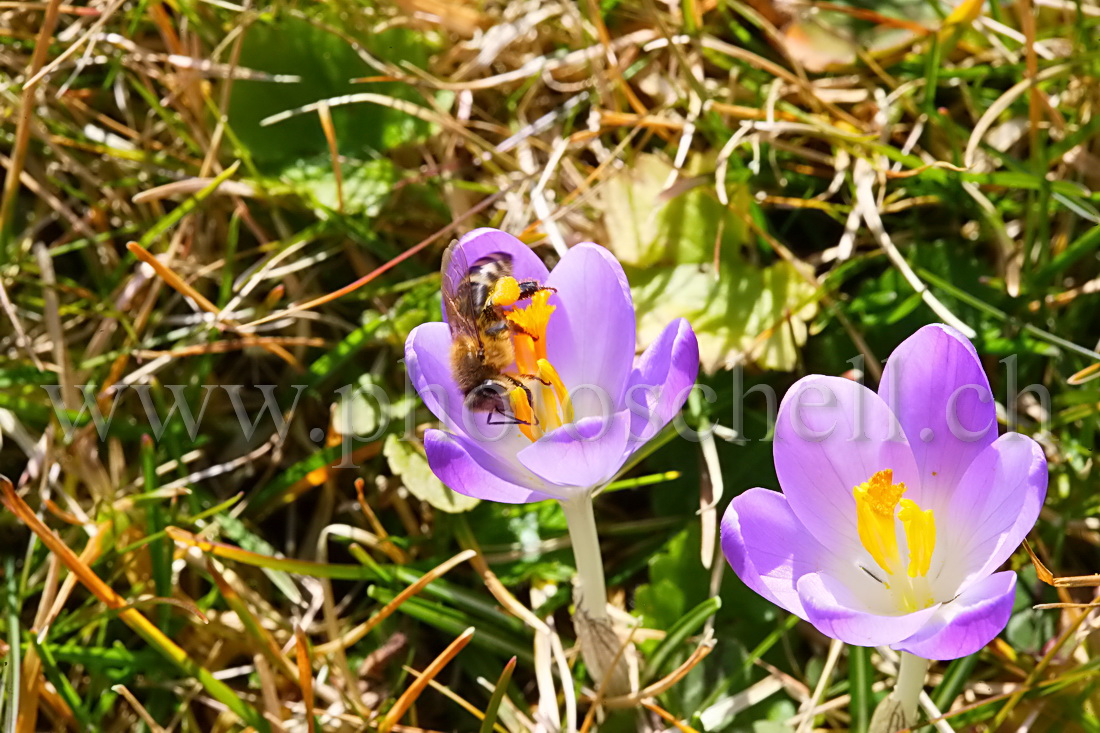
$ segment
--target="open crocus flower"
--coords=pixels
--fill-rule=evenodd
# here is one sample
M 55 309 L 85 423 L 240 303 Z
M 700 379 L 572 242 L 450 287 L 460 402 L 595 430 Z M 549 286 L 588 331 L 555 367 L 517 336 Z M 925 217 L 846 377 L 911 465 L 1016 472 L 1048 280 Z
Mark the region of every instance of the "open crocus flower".
M 504 310 L 514 332 L 515 367 L 507 371 L 528 386 L 509 391 L 510 419 L 469 410 L 449 365 L 452 335 L 447 322 L 425 323 L 412 331 L 405 345 L 406 364 L 413 386 L 446 429 L 427 430 L 424 441 L 430 467 L 445 485 L 463 494 L 497 502 L 520 503 L 553 498 L 564 500 L 602 486 L 612 479 L 633 453 L 670 421 L 683 404 L 698 372 L 698 349 L 694 332 L 683 319 L 672 322 L 639 359 L 635 360 L 635 314 L 627 280 L 617 260 L 604 248 L 589 242 L 573 246 L 550 273 L 529 247 L 506 233 L 486 228 L 467 233 L 456 246 L 463 256 L 450 259 L 451 269 L 500 253 L 509 256 L 516 281 L 534 281 L 549 288 Z M 453 281 L 462 280 L 464 272 L 443 273 Z
M 1041 448 L 1031 439 L 1013 432 L 998 437 L 994 401 L 975 349 L 961 333 L 941 325 L 926 326 L 902 343 L 888 359 L 878 395 L 855 382 L 835 377 L 808 376 L 794 385 L 781 404 L 775 434 L 774 459 L 782 494 L 758 488 L 734 498 L 722 522 L 722 546 L 733 569 L 750 588 L 836 639 L 860 646 L 887 645 L 926 659 L 953 659 L 973 653 L 993 639 L 1006 626 L 1013 605 L 1016 576 L 1012 571 L 995 572 L 1012 554 L 1038 517 L 1047 486 L 1047 463 Z

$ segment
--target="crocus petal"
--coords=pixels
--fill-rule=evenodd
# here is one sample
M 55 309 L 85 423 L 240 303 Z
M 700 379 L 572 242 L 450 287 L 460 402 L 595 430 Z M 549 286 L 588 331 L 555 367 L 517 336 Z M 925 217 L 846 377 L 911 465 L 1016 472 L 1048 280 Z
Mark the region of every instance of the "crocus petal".
M 607 418 L 593 417 L 585 418 L 547 434 L 518 453 L 518 460 L 526 468 L 544 481 L 563 487 L 586 489 L 600 487 L 614 476 L 623 464 L 629 431 L 630 415 L 624 410 Z
M 492 455 L 481 453 L 475 458 L 471 453 L 478 454 L 477 444 L 432 428 L 425 433 L 424 443 L 429 465 L 437 477 L 449 488 L 462 494 L 484 500 L 513 504 L 533 502 L 553 498 L 546 494 L 506 480 L 486 468 L 493 465 L 503 472 L 507 471 L 509 467 L 497 463 Z
M 694 332 L 685 319 L 677 319 L 668 325 L 638 360 L 630 378 L 626 394 L 626 403 L 633 415 L 631 431 L 632 449 L 640 447 L 666 425 L 683 405 L 698 374 L 699 360 L 698 343 Z
M 892 469 L 894 483 L 906 483 L 906 497 L 921 503 L 920 488 L 916 481 L 916 467 L 909 446 L 892 413 L 879 396 L 858 383 L 842 378 L 815 375 L 801 379 L 789 390 L 780 407 L 773 450 L 778 479 L 794 513 L 818 541 L 840 554 L 863 558 L 869 568 L 874 565 L 859 541 L 857 528 L 857 515 L 853 489 L 880 470 Z
M 550 300 L 559 307 L 549 322 L 546 347 L 549 359 L 571 392 L 577 417 L 605 416 L 622 408 L 627 379 L 631 372 L 636 347 L 634 311 L 628 284 L 620 264 L 606 249 L 590 242 L 572 246 L 550 274 L 546 284 L 558 290 L 556 296 Z
M 797 591 L 797 582 L 803 575 L 821 570 L 821 560 L 829 551 L 805 531 L 782 494 L 761 488 L 754 488 L 734 498 L 724 514 L 721 525 L 721 541 L 724 554 L 737 575 L 747 586 L 771 602 L 804 619 L 807 615 Z
M 990 576 L 973 585 L 949 603 L 942 604 L 936 613 L 923 628 L 911 637 L 893 645 L 897 649 L 928 659 L 949 660 L 969 655 L 981 649 L 1004 629 L 1010 618 L 1015 598 L 1016 573 L 1005 571 Z
M 894 644 L 908 638 L 925 625 L 938 609 L 936 605 L 913 613 L 902 615 L 881 615 L 859 608 L 859 603 L 845 586 L 825 573 L 806 573 L 797 582 L 797 591 L 807 615 L 807 620 L 825 635 L 853 645 L 866 646 L 876 646 L 884 644 Z
M 938 589 L 951 592 L 991 573 L 1007 560 L 1036 522 L 1045 498 L 1048 477 L 1047 462 L 1042 449 L 1034 440 L 1016 433 L 1006 433 L 979 454 L 962 477 L 946 508 L 936 519 L 944 538 L 942 556 L 938 545 L 934 562 L 943 557 L 942 577 L 932 580 Z
M 905 432 L 916 460 L 928 508 L 939 510 L 974 458 L 997 438 L 995 406 L 987 377 L 973 346 L 961 333 L 947 326 L 937 324 L 923 327 L 897 347 L 887 361 L 878 393 L 893 411 Z
M 409 334 L 405 346 L 405 363 L 412 385 L 432 413 L 451 428 L 456 430 L 462 423 L 463 396 L 456 386 L 449 363 L 451 336 L 449 326 L 442 322 L 430 322 L 418 326 Z

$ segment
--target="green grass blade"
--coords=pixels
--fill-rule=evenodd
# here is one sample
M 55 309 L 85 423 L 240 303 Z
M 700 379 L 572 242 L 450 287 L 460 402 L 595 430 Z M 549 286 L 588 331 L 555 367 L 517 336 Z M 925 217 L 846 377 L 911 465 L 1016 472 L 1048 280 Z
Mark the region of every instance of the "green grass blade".
M 854 646 L 849 645 L 848 649 L 851 727 L 852 733 L 867 733 L 873 706 L 873 695 L 872 688 L 873 678 L 870 661 L 870 649 L 866 647 Z
M 686 639 L 693 634 L 712 616 L 721 608 L 721 601 L 719 597 L 711 597 L 696 606 L 689 611 L 670 629 L 655 649 L 648 662 L 646 674 L 646 683 L 658 677 L 672 656 L 683 644 Z
M 517 662 L 517 658 L 513 656 L 505 666 L 498 680 L 485 712 L 485 716 L 480 726 L 479 733 L 492 733 L 500 708 Z

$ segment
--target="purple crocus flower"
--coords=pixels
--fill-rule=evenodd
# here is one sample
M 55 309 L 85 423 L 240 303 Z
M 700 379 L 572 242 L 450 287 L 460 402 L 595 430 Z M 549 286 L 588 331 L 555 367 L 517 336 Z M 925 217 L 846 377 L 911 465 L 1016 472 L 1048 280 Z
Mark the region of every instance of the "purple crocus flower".
M 552 288 L 512 307 L 508 318 L 534 339 L 519 333 L 514 336 L 517 363 L 515 374 L 537 374 L 542 381 L 528 380 L 535 404 L 516 405 L 515 415 L 528 425 L 487 424 L 488 413 L 468 410 L 450 368 L 451 330 L 445 321 L 421 324 L 409 335 L 405 348 L 406 366 L 414 387 L 445 429 L 428 429 L 424 442 L 429 465 L 444 484 L 464 495 L 498 502 L 523 503 L 553 498 L 567 500 L 607 484 L 635 451 L 667 424 L 682 406 L 699 370 L 696 335 L 684 319 L 673 321 L 644 353 L 636 360 L 635 317 L 629 286 L 620 264 L 608 250 L 588 242 L 570 248 L 552 272 L 518 238 L 494 229 L 482 228 L 465 235 L 456 246 L 464 257 L 451 257 L 452 269 L 498 253 L 510 256 L 515 279 L 532 280 Z M 466 273 L 444 273 L 456 282 Z
M 1044 500 L 1048 476 L 1045 454 L 1034 440 L 1012 432 L 998 437 L 995 407 L 987 378 L 972 344 L 953 328 L 930 324 L 903 342 L 888 359 L 878 395 L 856 382 L 820 374 L 800 379 L 781 402 L 775 434 L 774 459 L 782 494 L 756 487 L 732 500 L 722 522 L 722 547 L 735 572 L 752 589 L 839 641 L 862 646 L 887 645 L 926 659 L 948 660 L 975 653 L 1006 626 L 1013 605 L 1016 576 L 1012 571 L 995 572 L 1010 556 L 1036 521 Z

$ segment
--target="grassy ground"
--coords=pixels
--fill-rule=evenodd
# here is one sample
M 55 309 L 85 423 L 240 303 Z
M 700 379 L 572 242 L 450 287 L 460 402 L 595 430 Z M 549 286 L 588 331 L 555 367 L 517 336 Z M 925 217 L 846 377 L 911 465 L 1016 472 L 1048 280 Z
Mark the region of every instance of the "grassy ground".
M 49 1 L 0 3 L 0 161 L 7 172 L 0 218 L 0 471 L 16 484 L 1 515 L 3 730 L 525 730 L 559 721 L 594 730 L 864 730 L 895 669 L 888 653 L 840 648 L 744 588 L 714 550 L 715 521 L 731 497 L 755 484 L 776 489 L 762 385 L 780 393 L 802 373 L 861 370 L 874 384 L 883 358 L 919 325 L 945 320 L 973 334 L 1006 421 L 1040 441 L 1050 457 L 1051 490 L 1032 544 L 1056 575 L 1100 571 L 1096 469 L 1100 266 L 1100 6 L 1093 0 L 1032 0 L 953 8 L 935 0 L 829 4 L 723 0 L 483 3 L 454 0 L 400 0 L 396 3 L 107 0 L 72 6 Z M 641 338 L 679 314 L 697 326 L 712 403 L 694 400 L 684 413 L 689 427 L 721 426 L 708 441 L 667 440 L 596 504 L 612 600 L 636 621 L 648 692 L 596 717 L 568 618 L 573 563 L 559 507 L 460 503 L 432 478 L 414 440 L 432 418 L 406 387 L 401 344 L 414 325 L 438 318 L 439 254 L 454 235 L 487 224 L 519 234 L 550 262 L 569 243 L 595 239 L 623 259 L 638 303 Z M 1054 590 L 1041 582 L 1021 549 L 1017 607 L 1005 634 L 977 655 L 932 668 L 929 691 L 942 729 L 1100 731 L 1097 614 L 1086 607 L 1033 609 L 1039 603 L 1089 603 L 1093 588 Z M 181 400 L 197 413 L 209 401 L 194 431 L 169 407 Z M 106 415 L 118 401 L 101 437 L 79 387 Z M 386 399 L 353 398 L 352 384 Z

